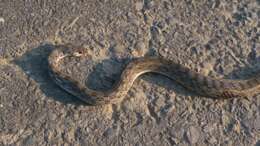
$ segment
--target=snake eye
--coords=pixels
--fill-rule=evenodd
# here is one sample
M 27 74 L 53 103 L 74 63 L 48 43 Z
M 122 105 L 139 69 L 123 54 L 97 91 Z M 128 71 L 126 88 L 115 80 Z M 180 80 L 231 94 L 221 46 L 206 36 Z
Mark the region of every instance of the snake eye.
M 79 54 L 83 54 L 83 52 L 82 51 L 78 51 Z
M 78 55 L 79 54 L 83 54 L 84 53 L 83 48 L 82 50 L 81 48 L 77 50 Z

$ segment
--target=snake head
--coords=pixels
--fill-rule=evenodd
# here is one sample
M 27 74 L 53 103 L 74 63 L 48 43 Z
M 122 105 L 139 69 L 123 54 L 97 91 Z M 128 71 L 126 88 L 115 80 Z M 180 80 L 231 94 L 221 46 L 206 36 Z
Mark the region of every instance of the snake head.
M 85 48 L 78 46 L 73 45 L 68 43 L 69 44 L 62 45 L 58 45 L 57 47 L 61 55 L 62 54 L 64 57 L 67 56 L 81 57 L 85 57 L 89 56 L 89 54 L 87 50 L 87 48 Z

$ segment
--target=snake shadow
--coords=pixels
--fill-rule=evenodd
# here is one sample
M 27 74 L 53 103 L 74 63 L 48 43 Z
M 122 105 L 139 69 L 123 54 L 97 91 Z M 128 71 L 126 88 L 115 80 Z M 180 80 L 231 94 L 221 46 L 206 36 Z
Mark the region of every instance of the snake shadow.
M 48 64 L 47 59 L 50 53 L 54 49 L 54 45 L 50 44 L 43 44 L 27 52 L 19 58 L 13 62 L 20 67 L 30 78 L 37 82 L 40 88 L 44 94 L 48 97 L 65 104 L 84 105 L 88 105 L 76 97 L 68 93 L 62 89 L 57 85 L 54 82 L 50 77 L 48 73 Z M 123 69 L 123 66 L 131 59 L 127 59 L 119 61 L 113 58 L 111 59 L 106 59 L 95 65 L 93 71 L 90 72 L 86 79 L 86 85 L 92 89 L 103 90 L 109 89 L 115 82 L 119 79 L 120 73 Z M 151 73 L 146 73 L 148 74 L 142 76 L 141 78 L 150 83 L 158 85 L 170 90 L 173 90 L 176 94 L 180 94 L 186 96 L 196 96 L 197 94 L 189 91 L 177 83 L 165 77 Z M 249 57 L 250 66 L 243 68 L 239 68 L 233 71 L 225 77 L 227 78 L 236 79 L 244 79 L 252 76 L 255 72 L 260 71 L 260 64 L 256 62 L 260 62 L 260 57 L 255 56 L 252 58 Z M 116 72 L 108 76 L 104 73 L 108 64 L 110 70 L 116 70 Z

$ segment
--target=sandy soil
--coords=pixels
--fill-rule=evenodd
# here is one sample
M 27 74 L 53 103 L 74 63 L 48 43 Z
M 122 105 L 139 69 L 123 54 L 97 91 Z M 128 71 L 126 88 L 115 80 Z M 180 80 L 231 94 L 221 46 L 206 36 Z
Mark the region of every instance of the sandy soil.
M 80 60 L 67 60 L 64 64 L 63 70 L 95 89 L 108 89 L 116 79 L 125 64 L 134 57 L 140 57 L 146 55 L 161 55 L 185 65 L 192 69 L 209 76 L 219 78 L 244 79 L 260 68 L 260 0 L 232 0 L 227 2 L 223 0 L 145 0 L 141 1 L 133 0 L 92 0 L 82 1 L 66 0 L 62 1 L 42 0 L 37 1 L 27 0 L 0 0 L 0 123 L 0 145 L 132 145 L 136 146 L 143 145 L 247 145 L 260 146 L 260 94 L 249 99 L 215 100 L 194 95 L 174 82 L 162 76 L 150 74 L 145 75 L 138 79 L 123 101 L 118 105 L 89 106 L 62 90 L 52 81 L 47 72 L 47 58 L 54 44 L 73 43 L 84 47 L 90 52 L 91 58 Z

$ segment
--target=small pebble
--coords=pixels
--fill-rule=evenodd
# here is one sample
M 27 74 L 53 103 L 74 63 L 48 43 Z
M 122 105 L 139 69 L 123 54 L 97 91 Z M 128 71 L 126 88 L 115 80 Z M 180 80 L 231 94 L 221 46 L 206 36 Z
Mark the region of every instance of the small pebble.
M 0 23 L 4 23 L 5 22 L 4 18 L 0 17 Z
M 190 127 L 188 131 L 186 132 L 186 136 L 190 144 L 195 144 L 199 139 L 200 135 L 199 130 L 195 127 L 191 126 L 193 127 Z
M 143 9 L 143 2 L 137 2 L 135 5 L 136 10 L 139 11 Z
M 201 73 L 204 75 L 209 75 L 210 71 L 214 70 L 213 69 L 213 65 L 209 63 L 203 63 L 203 67 Z

